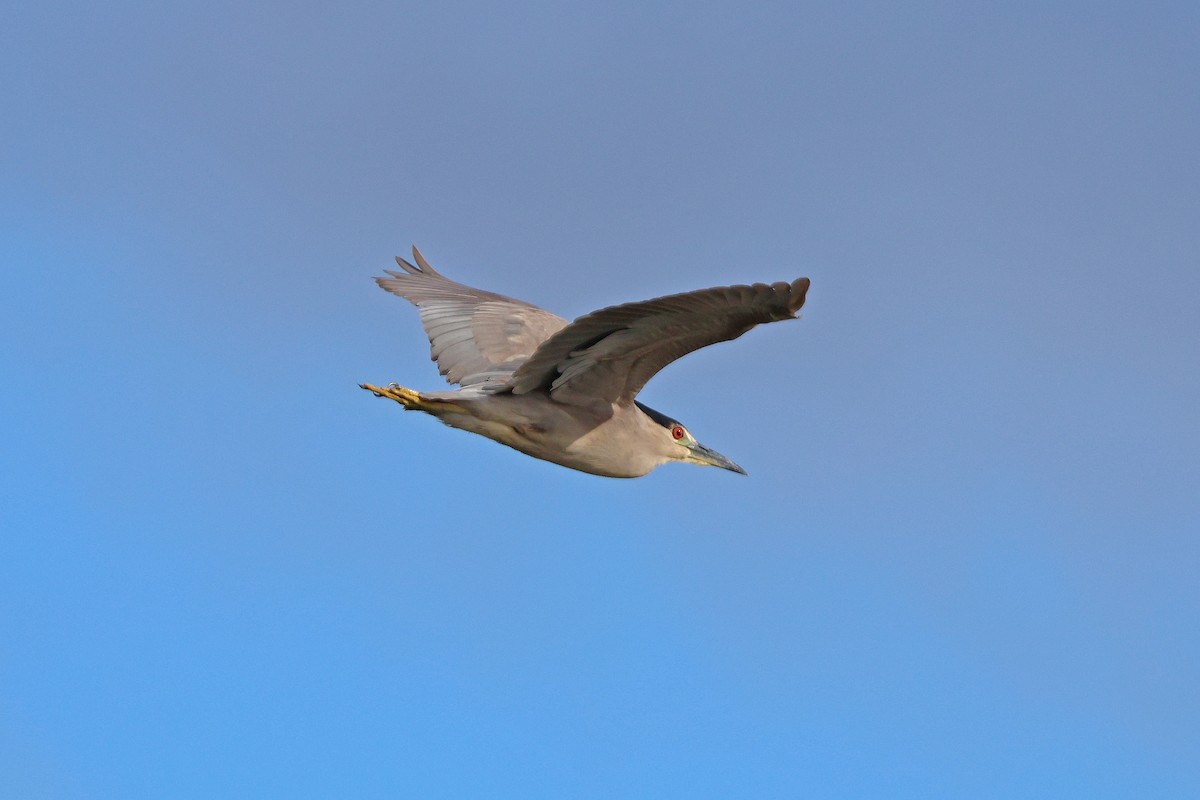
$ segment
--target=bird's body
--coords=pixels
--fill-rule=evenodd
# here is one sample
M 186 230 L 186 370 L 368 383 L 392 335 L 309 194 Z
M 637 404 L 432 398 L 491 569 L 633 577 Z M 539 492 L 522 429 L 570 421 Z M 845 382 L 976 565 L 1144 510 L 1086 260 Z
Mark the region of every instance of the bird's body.
M 602 309 L 570 322 L 527 303 L 458 284 L 438 274 L 414 247 L 415 265 L 397 258 L 404 272 L 376 279 L 382 287 L 418 305 L 440 371 L 460 390 L 422 393 L 401 387 L 362 387 L 401 403 L 407 409 L 429 412 L 448 425 L 480 434 L 534 457 L 593 474 L 611 477 L 639 477 L 669 460 L 719 466 L 744 473 L 735 463 L 699 444 L 680 423 L 635 401 L 636 393 L 659 369 L 686 353 L 715 342 L 735 338 L 760 323 L 792 318 L 803 303 L 809 280 L 710 289 Z
M 542 394 L 489 393 L 469 388 L 452 392 L 419 393 L 423 402 L 436 406 L 430 411 L 448 425 L 482 435 L 529 455 L 588 473 L 611 477 L 641 477 L 668 460 L 678 447 L 671 440 L 661 440 L 661 447 L 647 447 L 647 443 L 658 443 L 661 437 L 653 436 L 662 428 L 637 405 L 612 405 L 607 415 L 593 408 L 546 402 Z

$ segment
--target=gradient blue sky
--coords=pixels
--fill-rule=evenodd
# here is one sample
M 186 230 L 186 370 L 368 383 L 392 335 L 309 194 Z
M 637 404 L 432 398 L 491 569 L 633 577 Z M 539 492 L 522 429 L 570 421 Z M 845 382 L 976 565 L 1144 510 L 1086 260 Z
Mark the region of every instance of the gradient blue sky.
M 311 797 L 623 797 L 1155 798 L 1200 796 L 1200 327 L 1195 306 L 1200 289 L 1200 14 L 1195 3 L 602 4 L 39 3 L 8 7 L 0 34 L 3 293 L 0 297 L 0 796 L 16 798 Z M 440 387 L 414 310 L 370 281 L 414 241 L 448 275 L 574 316 L 607 304 L 713 285 L 812 277 L 805 317 L 690 356 L 655 378 L 642 397 L 749 470 L 750 476 L 671 465 L 637 482 L 577 475 L 410 414 L 355 388 L 360 380 Z

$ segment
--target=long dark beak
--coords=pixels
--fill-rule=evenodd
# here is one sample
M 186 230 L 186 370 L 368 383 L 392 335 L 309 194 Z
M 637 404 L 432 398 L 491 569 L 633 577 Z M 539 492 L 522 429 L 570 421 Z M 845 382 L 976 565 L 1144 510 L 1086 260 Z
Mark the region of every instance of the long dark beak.
M 740 466 L 724 456 L 698 443 L 691 450 L 693 460 L 703 464 L 710 465 L 718 467 L 745 475 L 748 474 Z

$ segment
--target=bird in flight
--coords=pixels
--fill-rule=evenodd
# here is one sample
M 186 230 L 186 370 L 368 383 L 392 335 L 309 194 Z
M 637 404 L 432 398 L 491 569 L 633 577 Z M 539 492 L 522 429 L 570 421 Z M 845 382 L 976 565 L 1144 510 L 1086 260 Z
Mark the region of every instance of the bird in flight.
M 808 277 L 786 282 L 711 288 L 603 308 L 570 322 L 531 304 L 457 283 L 437 272 L 413 246 L 414 264 L 396 257 L 400 269 L 376 280 L 380 287 L 415 304 L 431 344 L 431 356 L 449 383 L 461 387 L 453 391 L 419 392 L 394 384 L 383 387 L 360 383 L 361 388 L 398 402 L 406 410 L 425 411 L 448 425 L 485 436 L 531 456 L 591 474 L 621 478 L 641 477 L 667 461 L 708 465 L 746 474 L 736 463 L 699 443 L 682 423 L 635 400 L 641 388 L 662 368 L 684 355 L 714 343 L 735 339 L 759 324 L 796 318 L 810 284 Z

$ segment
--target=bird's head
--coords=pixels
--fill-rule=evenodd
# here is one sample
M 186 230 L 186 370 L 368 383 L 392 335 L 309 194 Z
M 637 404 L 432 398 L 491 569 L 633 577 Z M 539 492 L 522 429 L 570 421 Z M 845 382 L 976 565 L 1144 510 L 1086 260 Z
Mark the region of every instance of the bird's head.
M 716 466 L 745 475 L 746 471 L 729 459 L 699 443 L 683 424 L 639 402 L 635 401 L 638 408 L 655 423 L 654 435 L 661 436 L 669 460 L 684 462 L 707 466 Z

